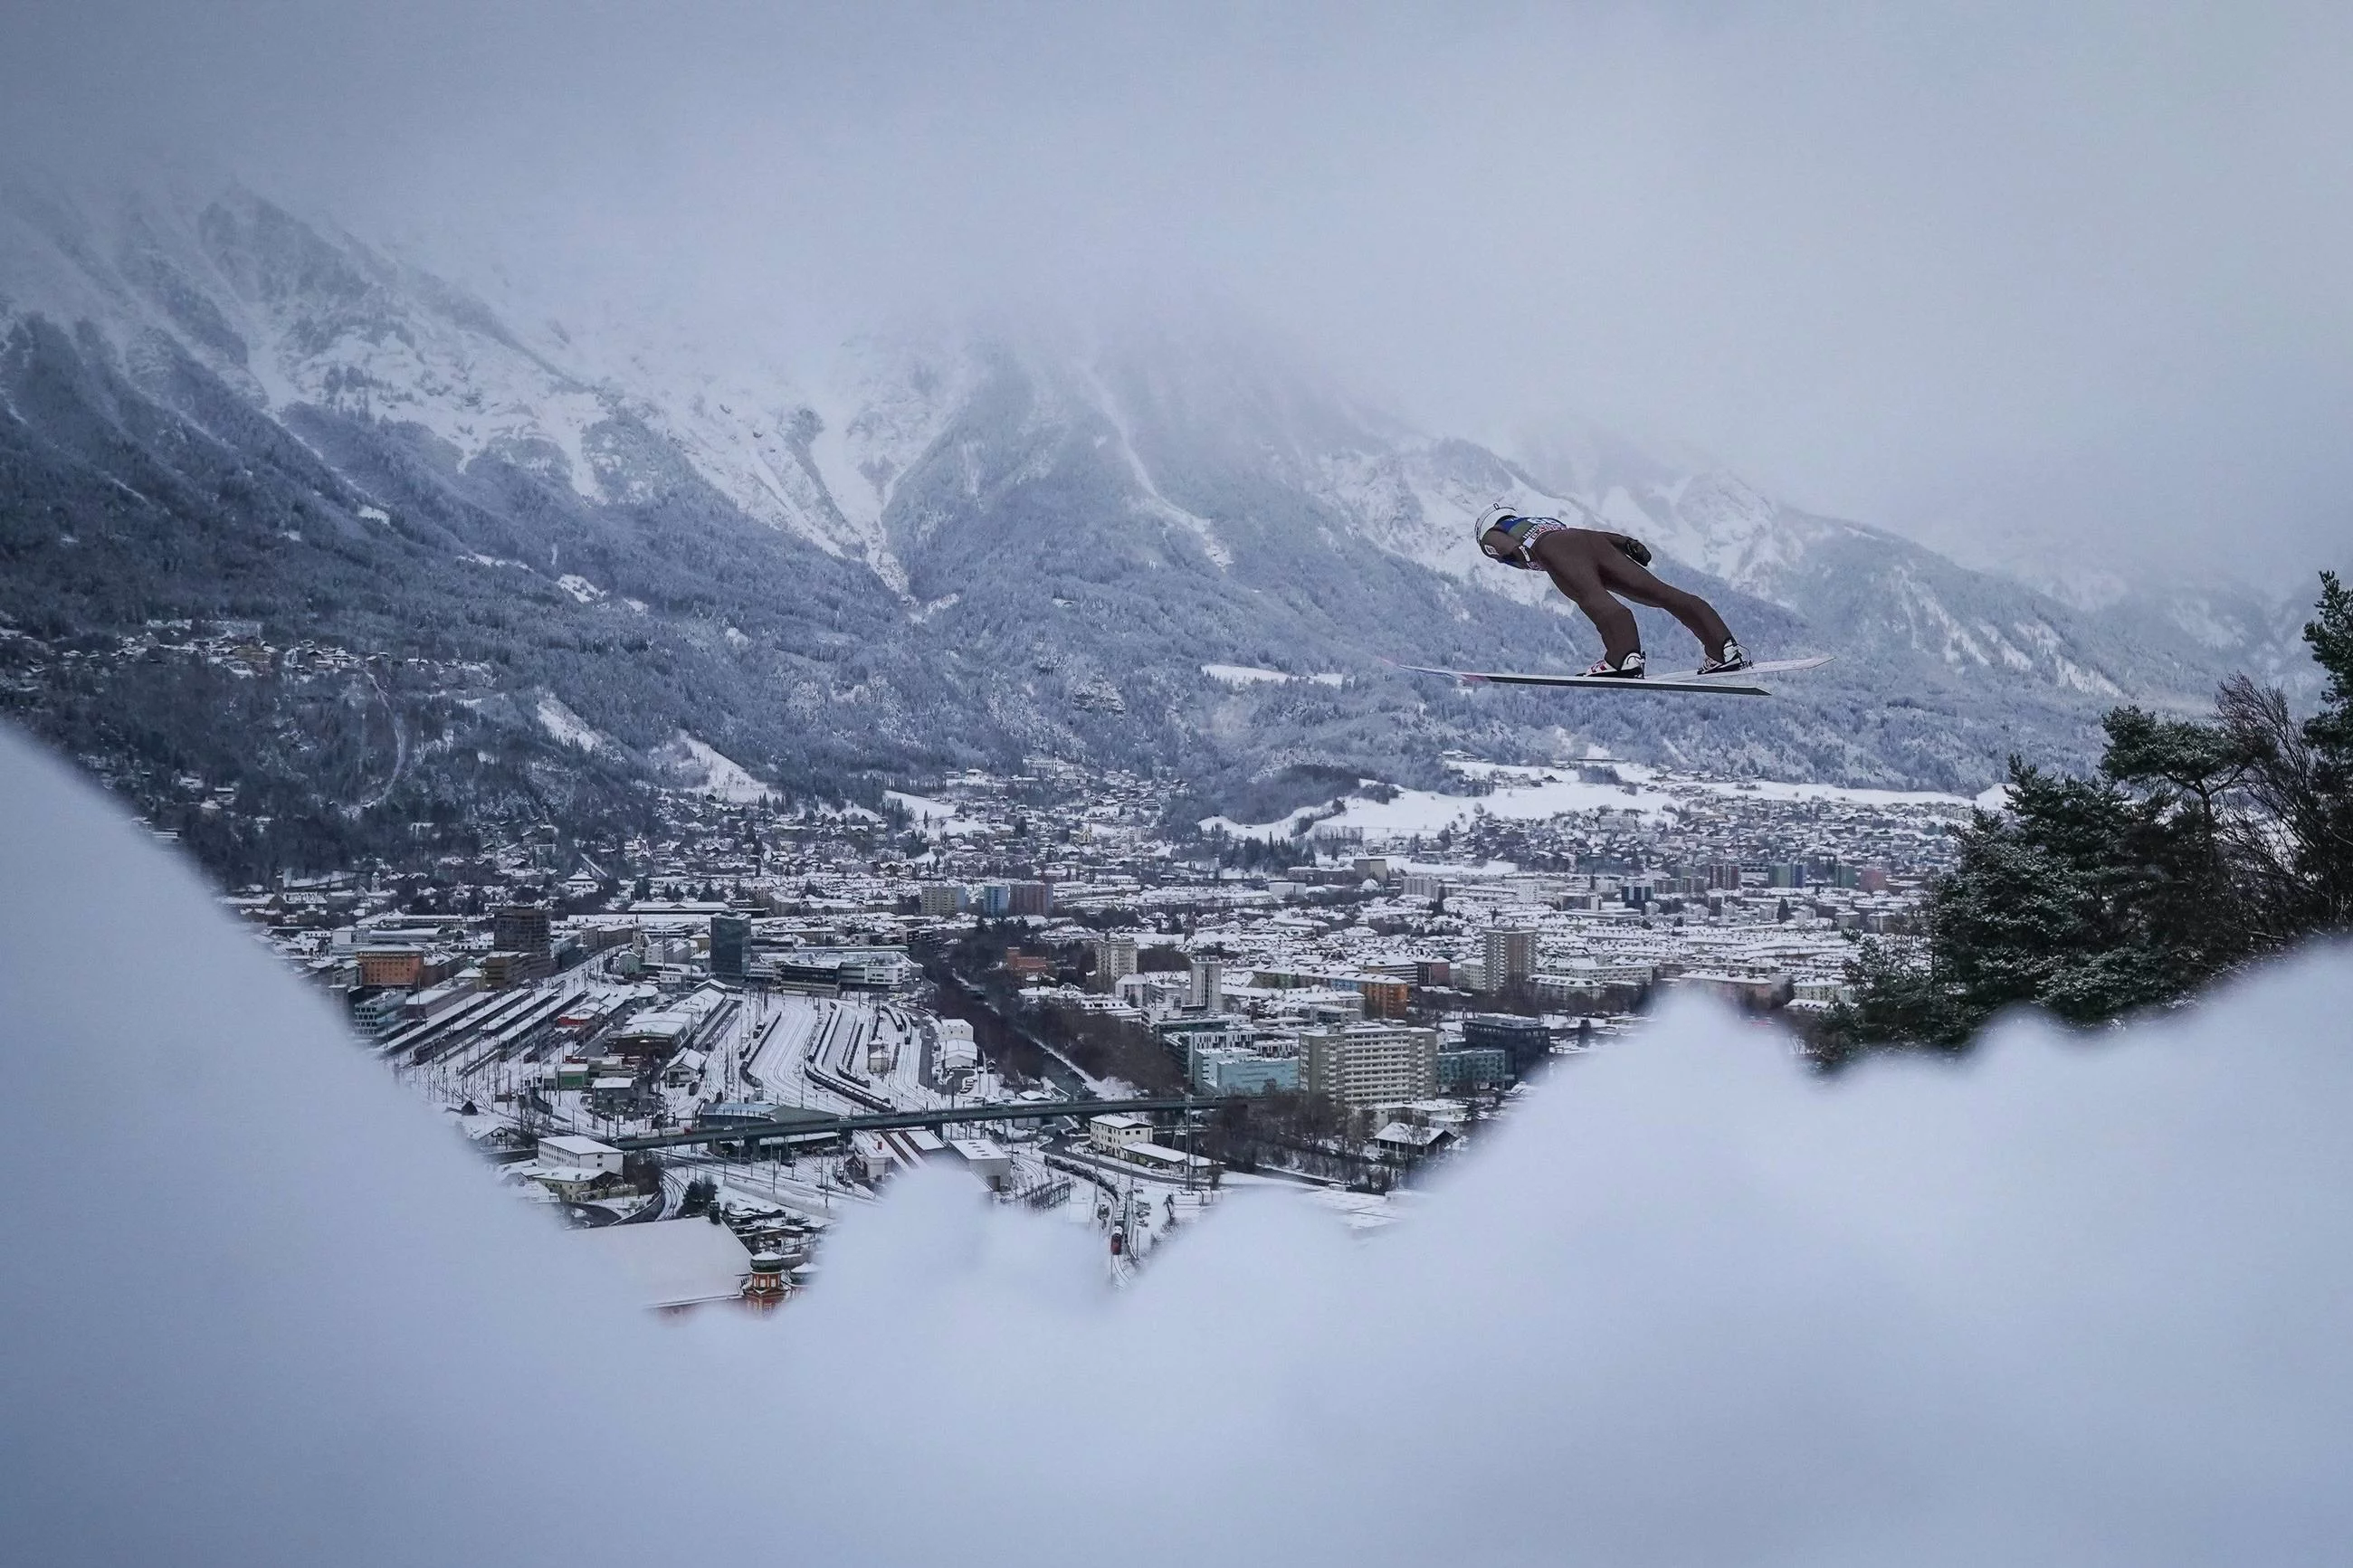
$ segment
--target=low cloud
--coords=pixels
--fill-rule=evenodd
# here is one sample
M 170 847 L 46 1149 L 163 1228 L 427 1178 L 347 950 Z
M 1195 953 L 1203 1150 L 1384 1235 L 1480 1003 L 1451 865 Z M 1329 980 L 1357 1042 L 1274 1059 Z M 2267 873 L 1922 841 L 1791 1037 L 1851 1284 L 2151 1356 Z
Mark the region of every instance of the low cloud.
M 587 1250 L 513 1200 L 210 900 L 194 875 L 13 734 L 0 743 L 0 995 L 11 1073 L 0 1243 L 0 1509 L 13 1559 L 42 1563 L 609 1563 L 759 1556 L 812 1561 L 1904 1563 L 2333 1562 L 2353 1536 L 2353 1350 L 2343 1331 L 2353 1268 L 2353 1064 L 2341 1047 L 2353 974 L 2344 952 L 2313 953 L 2199 1011 L 2082 1040 L 2018 1022 L 1968 1066 L 1880 1063 L 1825 1083 L 1798 1070 L 1775 1031 L 1694 1006 L 1559 1073 L 1398 1226 L 1361 1245 L 1304 1205 L 1240 1192 L 1114 1294 L 1091 1232 L 981 1205 L 963 1181 L 919 1175 L 839 1228 L 816 1289 L 776 1318 L 650 1319 Z
M 881 316 L 1004 308 L 1125 313 L 1198 292 L 1239 305 L 1445 432 L 1492 439 L 1582 415 L 1642 437 L 1692 443 L 1799 504 L 1913 531 L 1971 556 L 2295 575 L 2343 552 L 2353 333 L 2341 280 L 2353 230 L 2353 16 L 2341 6 L 2000 5 L 1972 7 L 1111 5 L 780 7 L 713 0 L 662 6 L 423 0 L 398 8 L 95 0 L 13 8 L 0 22 L 0 137 L 12 162 L 110 171 L 165 154 L 237 172 L 535 311 L 622 320 L 654 338 L 812 354 Z

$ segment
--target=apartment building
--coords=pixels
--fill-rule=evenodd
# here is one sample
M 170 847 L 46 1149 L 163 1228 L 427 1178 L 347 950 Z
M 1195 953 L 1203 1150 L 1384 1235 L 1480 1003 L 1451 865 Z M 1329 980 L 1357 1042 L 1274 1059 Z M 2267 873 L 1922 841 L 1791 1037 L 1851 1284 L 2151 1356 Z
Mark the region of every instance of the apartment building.
M 1438 1031 L 1388 1024 L 1366 1023 L 1302 1033 L 1305 1089 L 1325 1095 L 1353 1108 L 1427 1098 L 1437 1092 Z

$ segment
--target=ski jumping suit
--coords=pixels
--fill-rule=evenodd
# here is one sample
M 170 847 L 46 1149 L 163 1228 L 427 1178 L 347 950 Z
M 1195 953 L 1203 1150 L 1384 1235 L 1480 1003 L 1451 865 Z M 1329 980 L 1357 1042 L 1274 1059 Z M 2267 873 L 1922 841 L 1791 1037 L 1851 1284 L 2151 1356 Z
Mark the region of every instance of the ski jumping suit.
M 1521 559 L 1508 563 L 1525 569 L 1545 571 L 1562 592 L 1591 620 L 1604 638 L 1606 657 L 1614 666 L 1641 646 L 1636 620 L 1617 595 L 1641 605 L 1665 610 L 1694 634 L 1713 658 L 1731 637 L 1725 621 L 1705 599 L 1666 584 L 1625 552 L 1611 534 L 1570 526 L 1553 519 L 1536 519 L 1521 542 Z

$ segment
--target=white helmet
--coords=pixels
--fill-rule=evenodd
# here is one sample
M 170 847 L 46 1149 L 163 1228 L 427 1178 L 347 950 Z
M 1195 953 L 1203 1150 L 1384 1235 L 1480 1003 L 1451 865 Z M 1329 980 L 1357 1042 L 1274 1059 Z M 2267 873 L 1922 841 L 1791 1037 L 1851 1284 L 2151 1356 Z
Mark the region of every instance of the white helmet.
M 1515 520 L 1525 514 L 1499 500 L 1479 513 L 1471 524 L 1474 544 L 1486 553 L 1485 535 L 1495 527 Z

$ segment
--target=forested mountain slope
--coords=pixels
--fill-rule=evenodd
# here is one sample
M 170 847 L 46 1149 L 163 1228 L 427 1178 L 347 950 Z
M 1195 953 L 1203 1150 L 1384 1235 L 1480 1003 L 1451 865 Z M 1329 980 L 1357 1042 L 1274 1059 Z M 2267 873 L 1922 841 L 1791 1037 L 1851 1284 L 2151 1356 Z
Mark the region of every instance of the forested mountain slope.
M 707 774 L 706 747 L 788 791 L 837 791 L 1039 753 L 1167 772 L 1200 794 L 1321 789 L 1359 774 L 1415 780 L 1449 744 L 1509 756 L 1588 746 L 1726 772 L 1978 789 L 2015 749 L 2062 760 L 2089 754 L 2098 711 L 2119 696 L 2191 704 L 2229 668 L 2261 664 L 2280 631 L 2261 605 L 2194 609 L 2195 636 L 2143 604 L 2080 608 L 1862 526 L 1799 514 L 1724 475 L 1676 470 L 1625 450 L 1535 450 L 1525 464 L 1368 412 L 1233 327 L 875 338 L 851 345 L 828 385 L 724 373 L 541 319 L 518 325 L 443 279 L 247 193 L 85 202 L 15 190 L 0 205 L 0 605 L 14 710 L 98 766 L 250 773 L 332 846 L 383 819 L 622 805 L 638 783 Z M 1672 576 L 1712 595 L 1757 651 L 1843 656 L 1770 703 L 1461 693 L 1397 676 L 1380 659 L 1566 669 L 1591 657 L 1595 638 L 1537 579 L 1478 561 L 1464 520 L 1504 496 L 1644 533 Z M 210 752 L 196 744 L 187 639 L 213 622 L 256 622 L 259 644 L 376 656 L 375 664 L 293 690 L 280 662 L 220 710 Z M 1203 673 L 1210 663 L 1342 679 L 1228 685 Z M 1696 655 L 1680 629 L 1654 625 L 1648 640 L 1662 668 Z

